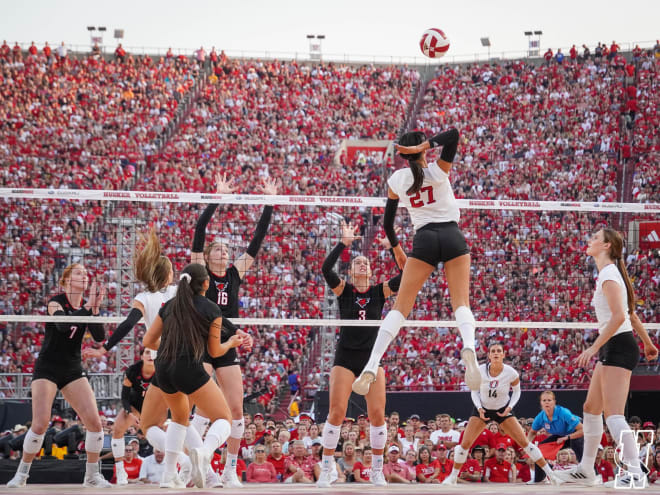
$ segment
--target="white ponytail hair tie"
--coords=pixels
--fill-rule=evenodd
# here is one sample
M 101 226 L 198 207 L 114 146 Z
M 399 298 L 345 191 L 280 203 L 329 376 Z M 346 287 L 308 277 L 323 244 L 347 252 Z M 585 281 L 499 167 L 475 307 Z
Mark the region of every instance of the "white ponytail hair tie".
M 180 280 L 186 279 L 189 284 L 191 283 L 192 278 L 190 274 L 186 273 L 182 273 L 180 276 Z

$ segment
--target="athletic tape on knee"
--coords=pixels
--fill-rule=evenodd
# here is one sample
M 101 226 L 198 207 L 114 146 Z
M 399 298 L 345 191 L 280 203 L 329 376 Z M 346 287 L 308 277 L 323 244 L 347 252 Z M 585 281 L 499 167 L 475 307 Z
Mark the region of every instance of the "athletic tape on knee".
M 124 457 L 125 453 L 125 441 L 123 437 L 119 439 L 112 438 L 111 445 L 113 456 L 116 459 Z
M 244 419 L 238 420 L 232 420 L 231 424 L 231 428 L 230 437 L 236 439 L 242 439 L 245 430 L 244 423 Z
M 323 428 L 322 435 L 322 442 L 324 449 L 335 450 L 337 446 L 340 437 L 341 427 L 333 425 L 326 421 Z
M 160 427 L 156 426 L 152 426 L 147 429 L 146 436 L 147 440 L 154 448 L 162 452 L 165 452 L 166 444 L 166 433 Z
M 97 432 L 93 432 L 87 431 L 85 438 L 85 449 L 87 453 L 100 453 L 103 447 L 104 434 L 103 431 Z
M 455 317 L 463 342 L 465 348 L 474 348 L 475 344 L 475 319 L 471 310 L 465 306 L 459 306 L 455 312 Z
M 384 423 L 382 426 L 376 426 L 370 425 L 370 441 L 372 449 L 384 449 L 386 445 L 387 439 L 387 428 Z
M 535 462 L 543 458 L 542 452 L 540 450 L 536 445 L 530 442 L 527 446 L 523 448 L 523 451 L 528 454 L 531 459 Z
M 454 463 L 457 464 L 463 464 L 466 462 L 468 455 L 469 451 L 465 449 L 459 444 L 454 447 Z
M 31 454 L 35 454 L 39 453 L 42 447 L 43 441 L 45 434 L 38 435 L 33 432 L 30 427 L 24 439 L 23 449 L 24 453 Z

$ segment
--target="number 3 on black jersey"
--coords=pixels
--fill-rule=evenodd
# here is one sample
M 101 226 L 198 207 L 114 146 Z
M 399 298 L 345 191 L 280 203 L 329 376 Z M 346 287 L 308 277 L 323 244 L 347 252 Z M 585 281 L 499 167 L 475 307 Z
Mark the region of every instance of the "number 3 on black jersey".
M 362 309 L 358 311 L 358 320 L 366 320 L 366 310 Z
M 228 297 L 227 293 L 223 291 L 224 292 L 218 292 L 218 299 L 217 304 L 221 306 L 226 306 L 228 303 Z

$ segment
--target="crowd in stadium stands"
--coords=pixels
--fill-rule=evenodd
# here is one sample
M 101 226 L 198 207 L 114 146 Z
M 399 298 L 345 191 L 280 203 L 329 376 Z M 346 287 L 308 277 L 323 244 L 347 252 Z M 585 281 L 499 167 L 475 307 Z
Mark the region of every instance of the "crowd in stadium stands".
M 223 54 L 199 52 L 192 59 L 171 54 L 157 61 L 119 51 L 108 61 L 98 52 L 82 56 L 67 53 L 66 47 L 17 50 L 4 43 L 0 50 L 0 156 L 3 187 L 124 188 L 129 182 L 134 189 L 212 192 L 214 170 L 224 170 L 238 181 L 242 193 L 252 193 L 259 177 L 282 177 L 282 194 L 381 196 L 384 179 L 394 165 L 376 153 L 360 153 L 351 164 L 344 155 L 333 160 L 344 138 L 393 139 L 404 121 L 421 75 L 408 67 L 230 60 Z M 620 55 L 602 55 L 554 57 L 540 67 L 521 61 L 440 67 L 426 89 L 416 125 L 428 133 L 455 124 L 462 132 L 462 141 L 452 177 L 457 198 L 492 199 L 620 201 L 618 154 L 630 153 L 634 165 L 632 193 L 635 201 L 657 201 L 657 59 L 643 50 L 633 65 Z M 187 262 L 199 206 L 174 203 L 146 204 L 23 200 L 0 203 L 0 313 L 45 313 L 47 297 L 57 289 L 57 275 L 71 260 L 81 258 L 93 274 L 102 274 L 109 287 L 107 314 L 118 315 L 117 226 L 106 221 L 110 217 L 135 218 L 139 230 L 156 227 L 166 254 L 179 271 Z M 584 259 L 585 240 L 600 221 L 613 220 L 612 216 L 567 212 L 496 212 L 464 209 L 461 222 L 473 253 L 472 304 L 477 320 L 593 321 L 591 299 L 595 271 Z M 266 241 L 241 290 L 241 316 L 323 318 L 325 284 L 319 272 L 322 259 L 334 240 L 327 225 L 329 208 L 277 207 Z M 569 330 L 480 330 L 479 341 L 504 340 L 510 358 L 520 366 L 524 387 L 584 387 L 583 378 L 570 361 L 594 335 Z M 405 329 L 385 358 L 389 387 L 425 390 L 461 389 L 461 372 L 457 357 L 460 343 L 451 329 Z M 254 352 L 244 360 L 247 393 L 267 390 L 260 400 L 268 407 L 288 372 L 301 372 L 301 355 L 312 329 L 249 328 L 260 336 Z M 389 253 L 376 251 L 374 237 L 381 234 L 380 215 L 353 208 L 331 209 L 362 225 L 364 240 L 347 249 L 338 269 L 344 275 L 350 255 L 368 251 L 377 282 L 396 273 Z M 0 372 L 30 371 L 44 333 L 40 325 L 0 326 L 3 335 Z M 660 253 L 629 252 L 626 260 L 640 300 L 638 311 L 645 321 L 659 321 L 658 272 Z M 230 240 L 239 255 L 251 236 L 260 211 L 253 207 L 220 207 L 208 230 Z M 444 277 L 433 278 L 419 296 L 412 318 L 451 320 Z M 152 145 L 173 117 L 180 101 L 210 65 L 200 96 L 162 151 Z M 84 363 L 91 372 L 114 371 L 113 353 L 103 359 Z M 322 386 L 324 378 L 313 368 L 302 378 L 308 394 Z M 412 239 L 410 226 L 402 216 L 403 239 Z M 632 142 L 626 142 L 622 134 L 628 127 L 632 123 Z
M 322 451 L 323 424 L 317 424 L 311 416 L 305 413 L 279 421 L 258 413 L 245 415 L 246 432 L 239 451 L 237 473 L 246 482 L 279 482 L 312 483 L 318 478 Z M 403 421 L 395 411 L 386 417 L 388 435 L 384 457 L 384 473 L 389 483 L 440 483 L 451 473 L 455 445 L 460 443 L 467 421 L 444 414 L 428 413 L 421 417 L 415 413 Z M 470 456 L 460 475 L 461 482 L 525 483 L 539 481 L 536 477 L 533 463 L 519 446 L 499 428 L 496 422 L 491 422 L 470 449 Z M 337 465 L 338 482 L 368 482 L 371 469 L 371 456 L 369 420 L 364 414 L 356 418 L 345 418 L 335 458 Z M 131 483 L 159 483 L 163 468 L 163 452 L 153 450 L 140 430 L 132 425 L 126 435 L 126 459 L 124 463 Z M 84 451 L 83 435 L 77 421 L 66 420 L 54 415 L 47 437 L 55 440 L 46 444 L 42 455 L 61 459 L 65 456 L 75 456 Z M 640 459 L 649 467 L 649 483 L 657 483 L 660 470 L 660 428 L 651 422 L 634 416 L 627 419 L 634 430 L 656 431 L 654 435 L 639 433 Z M 605 425 L 594 467 L 603 482 L 612 481 L 618 471 L 614 456 L 614 442 Z M 0 438 L 0 456 L 18 458 L 27 425 L 17 425 L 11 430 L 5 431 Z M 573 449 L 564 448 L 548 458 L 554 470 L 568 469 L 578 463 Z M 105 433 L 109 436 L 116 411 L 107 408 L 100 412 Z M 212 460 L 212 468 L 221 475 L 225 464 L 223 449 L 217 449 Z M 532 428 L 533 418 L 518 418 L 526 433 Z M 542 427 L 534 439 L 540 443 L 549 436 Z M 107 451 L 101 458 L 111 464 L 112 453 Z

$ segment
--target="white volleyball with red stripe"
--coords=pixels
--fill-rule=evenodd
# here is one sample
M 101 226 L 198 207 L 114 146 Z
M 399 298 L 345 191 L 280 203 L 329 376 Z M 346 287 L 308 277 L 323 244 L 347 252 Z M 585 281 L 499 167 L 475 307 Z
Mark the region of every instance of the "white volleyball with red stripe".
M 450 42 L 448 38 L 442 30 L 435 28 L 430 28 L 424 32 L 420 41 L 420 47 L 423 54 L 430 58 L 439 58 L 445 55 L 449 48 Z

